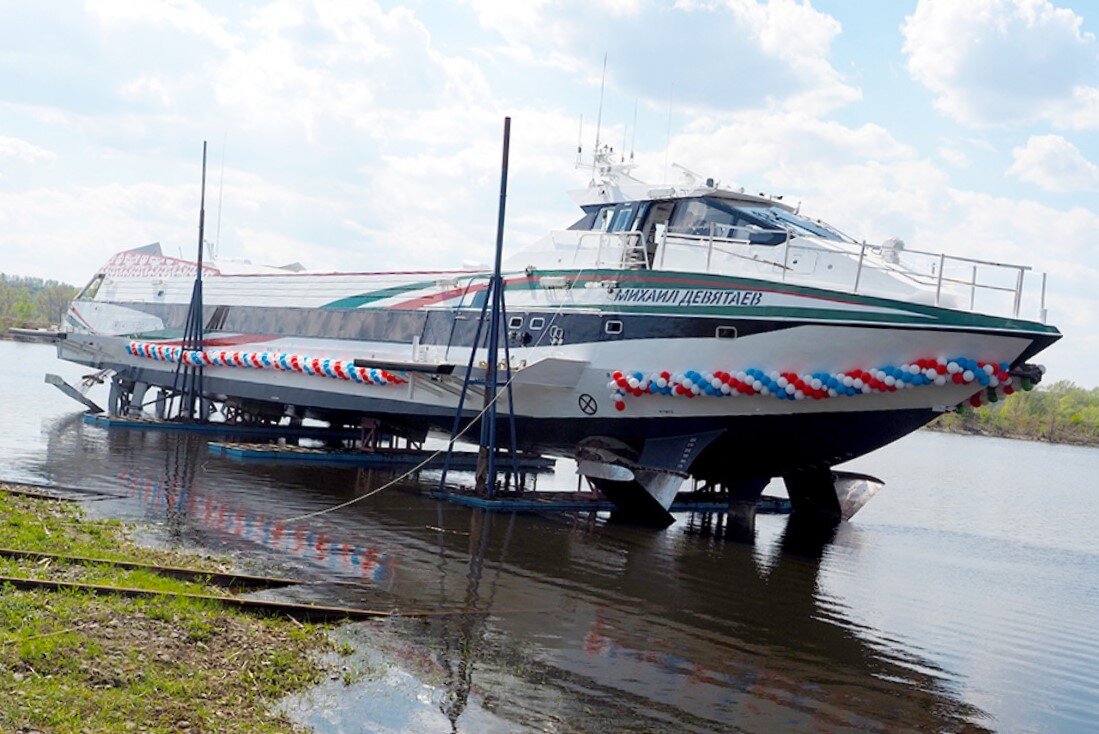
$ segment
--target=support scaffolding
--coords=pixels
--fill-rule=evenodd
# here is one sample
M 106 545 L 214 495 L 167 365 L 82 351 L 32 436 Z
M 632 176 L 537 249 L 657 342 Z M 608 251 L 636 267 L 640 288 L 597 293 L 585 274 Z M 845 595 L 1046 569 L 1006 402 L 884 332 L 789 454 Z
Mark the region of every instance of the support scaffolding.
M 207 144 L 204 140 L 202 158 L 202 173 L 195 282 L 185 324 L 181 347 L 185 351 L 203 351 L 204 334 L 203 329 L 203 288 L 202 277 L 203 263 Z M 170 395 L 176 396 L 179 400 L 176 418 L 185 421 L 207 422 L 210 414 L 209 404 L 204 398 L 204 369 L 201 363 L 193 365 L 181 358 L 177 362 Z
M 497 436 L 498 398 L 501 386 L 506 390 L 509 435 L 508 454 L 511 466 L 510 478 L 518 483 L 520 477 L 516 454 L 517 439 L 511 381 L 512 377 L 510 351 L 507 340 L 504 340 L 503 382 L 500 378 L 499 348 L 501 327 L 506 321 L 504 286 L 501 270 L 507 184 L 511 117 L 504 118 L 502 165 L 494 268 L 480 314 L 455 414 L 440 483 L 440 492 L 446 492 L 446 482 L 455 442 L 460 434 L 463 410 L 471 386 L 476 385 L 483 387 L 483 408 L 480 418 L 479 458 L 476 474 L 475 490 L 480 495 L 492 498 L 496 494 L 498 459 L 502 458 Z M 484 378 L 474 378 L 473 373 L 477 350 L 481 343 L 486 317 L 488 318 L 487 350 Z

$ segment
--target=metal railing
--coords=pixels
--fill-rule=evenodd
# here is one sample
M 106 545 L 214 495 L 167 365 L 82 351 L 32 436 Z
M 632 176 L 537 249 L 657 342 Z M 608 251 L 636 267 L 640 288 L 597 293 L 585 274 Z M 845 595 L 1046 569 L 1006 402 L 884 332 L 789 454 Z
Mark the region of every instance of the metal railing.
M 1010 314 L 1017 318 L 1021 309 L 1027 266 L 918 250 L 895 250 L 887 246 L 853 242 L 837 241 L 826 246 L 800 241 L 786 229 L 766 230 L 710 223 L 707 233 L 687 232 L 665 228 L 655 244 L 656 254 L 651 256 L 641 231 L 597 232 L 566 231 L 575 241 L 572 264 L 579 264 L 584 250 L 594 250 L 594 262 L 584 258 L 584 262 L 598 267 L 666 269 L 670 251 L 680 250 L 688 253 L 687 263 L 677 257 L 671 268 L 731 275 L 741 274 L 730 260 L 750 265 L 749 274 L 757 277 L 763 272 L 784 281 L 794 277 L 805 283 L 826 282 L 828 287 L 852 293 L 889 291 L 880 277 L 908 283 L 932 294 L 934 306 L 944 305 L 948 294 L 952 296 L 950 305 L 967 297 L 969 310 L 976 310 L 978 293 L 1010 294 Z M 1044 323 L 1046 313 L 1046 277 L 1042 274 L 1039 316 Z M 801 269 L 797 267 L 799 255 L 816 255 L 815 264 Z M 822 274 L 829 258 L 834 264 L 853 265 L 853 272 L 845 267 L 827 269 L 832 278 Z M 771 243 L 755 241 L 769 237 L 782 240 Z M 879 276 L 874 284 L 869 284 L 868 277 L 872 274 Z M 922 270 L 914 260 L 921 260 L 924 265 Z
M 576 244 L 573 256 L 573 265 L 579 264 L 581 252 L 585 249 L 585 242 L 595 241 L 595 246 L 589 245 L 588 249 L 595 248 L 593 267 L 608 267 L 632 269 L 639 268 L 649 269 L 651 264 L 648 252 L 642 241 L 643 234 L 639 231 L 589 232 L 568 231 L 563 232 L 553 232 L 553 238 L 556 245 L 558 238 L 567 232 L 576 238 Z

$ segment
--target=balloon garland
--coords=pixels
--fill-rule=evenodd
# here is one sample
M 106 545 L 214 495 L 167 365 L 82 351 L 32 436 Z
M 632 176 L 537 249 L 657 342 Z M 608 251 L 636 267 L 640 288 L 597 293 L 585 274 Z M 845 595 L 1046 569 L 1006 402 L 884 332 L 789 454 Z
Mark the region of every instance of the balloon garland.
M 891 392 L 929 385 L 976 384 L 984 388 L 970 399 L 970 405 L 978 406 L 973 400 L 995 401 L 1015 391 L 1018 385 L 1005 362 L 988 362 L 959 357 L 952 359 L 920 359 L 897 366 L 887 365 L 871 370 L 856 369 L 834 373 L 820 372 L 806 373 L 765 371 L 755 368 L 734 372 L 719 370 L 708 372 L 690 370 L 680 373 L 664 371 L 650 373 L 614 371 L 608 385 L 611 399 L 618 412 L 626 409 L 625 396 L 661 395 L 686 398 L 705 397 L 769 396 L 782 400 L 819 400 L 862 394 Z M 1027 391 L 1034 386 L 1027 380 L 1021 380 L 1021 387 Z
M 368 385 L 391 385 L 407 383 L 407 376 L 382 369 L 356 367 L 352 361 L 323 358 L 276 352 L 247 352 L 219 350 L 184 350 L 180 347 L 146 342 L 130 341 L 125 350 L 133 356 L 173 363 L 181 362 L 190 366 L 271 369 L 355 382 Z

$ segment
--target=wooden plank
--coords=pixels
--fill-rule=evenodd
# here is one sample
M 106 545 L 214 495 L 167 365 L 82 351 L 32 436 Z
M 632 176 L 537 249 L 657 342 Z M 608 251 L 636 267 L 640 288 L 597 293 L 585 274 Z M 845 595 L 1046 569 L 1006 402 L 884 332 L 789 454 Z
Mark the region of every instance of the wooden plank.
M 48 559 L 70 563 L 107 565 L 130 570 L 148 570 L 169 577 L 227 588 L 263 589 L 301 584 L 301 580 L 285 578 L 230 573 L 142 563 L 112 559 L 72 556 L 44 552 L 5 548 L 0 548 L 0 557 L 31 559 Z
M 412 617 L 443 616 L 466 614 L 471 612 L 402 611 L 398 612 L 389 611 L 317 605 L 240 597 L 174 592 L 63 581 L 45 580 L 0 576 L 0 585 L 9 584 L 15 588 L 26 590 L 81 591 L 96 594 L 108 594 L 139 598 L 143 597 L 184 598 L 221 603 L 251 612 L 270 614 L 287 614 L 297 619 L 308 621 L 328 621 L 340 619 L 368 619 L 398 616 Z

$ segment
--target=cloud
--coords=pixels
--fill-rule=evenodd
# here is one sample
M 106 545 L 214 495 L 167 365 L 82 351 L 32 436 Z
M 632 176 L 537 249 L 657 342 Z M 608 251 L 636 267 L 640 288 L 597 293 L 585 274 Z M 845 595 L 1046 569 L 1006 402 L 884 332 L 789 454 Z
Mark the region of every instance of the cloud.
M 1046 0 L 975 0 L 963 3 L 952 0 L 921 0 L 913 14 L 907 17 L 902 28 L 908 71 L 936 96 L 935 104 L 942 112 L 967 125 L 978 126 L 1047 121 L 1060 128 L 1081 129 L 1099 128 L 1099 47 L 1093 34 L 1081 30 L 1082 18 L 1069 9 L 1058 8 Z
M 1030 136 L 1025 146 L 1013 148 L 1013 164 L 1007 169 L 1006 173 L 1052 192 L 1065 192 L 1099 190 L 1099 166 L 1086 159 L 1075 145 L 1058 135 Z
M 937 152 L 940 158 L 950 165 L 959 168 L 968 168 L 972 162 L 966 152 L 958 148 L 947 146 L 940 146 Z
M 0 160 L 8 159 L 32 164 L 41 163 L 49 164 L 56 160 L 56 155 L 52 152 L 44 149 L 26 141 L 17 138 L 0 135 Z
M 504 54 L 527 64 L 588 72 L 589 82 L 599 85 L 602 51 L 609 56 L 608 83 L 624 93 L 664 105 L 670 84 L 676 106 L 722 112 L 785 104 L 789 108 L 825 111 L 859 98 L 859 91 L 845 83 L 828 59 L 831 44 L 842 29 L 836 18 L 793 0 L 726 0 L 719 2 L 681 0 L 673 5 L 650 2 L 586 2 L 579 0 L 542 0 L 532 3 L 502 3 L 497 0 L 467 0 L 484 27 L 498 33 L 505 43 Z M 697 64 L 695 73 L 679 73 L 677 60 L 687 49 Z

